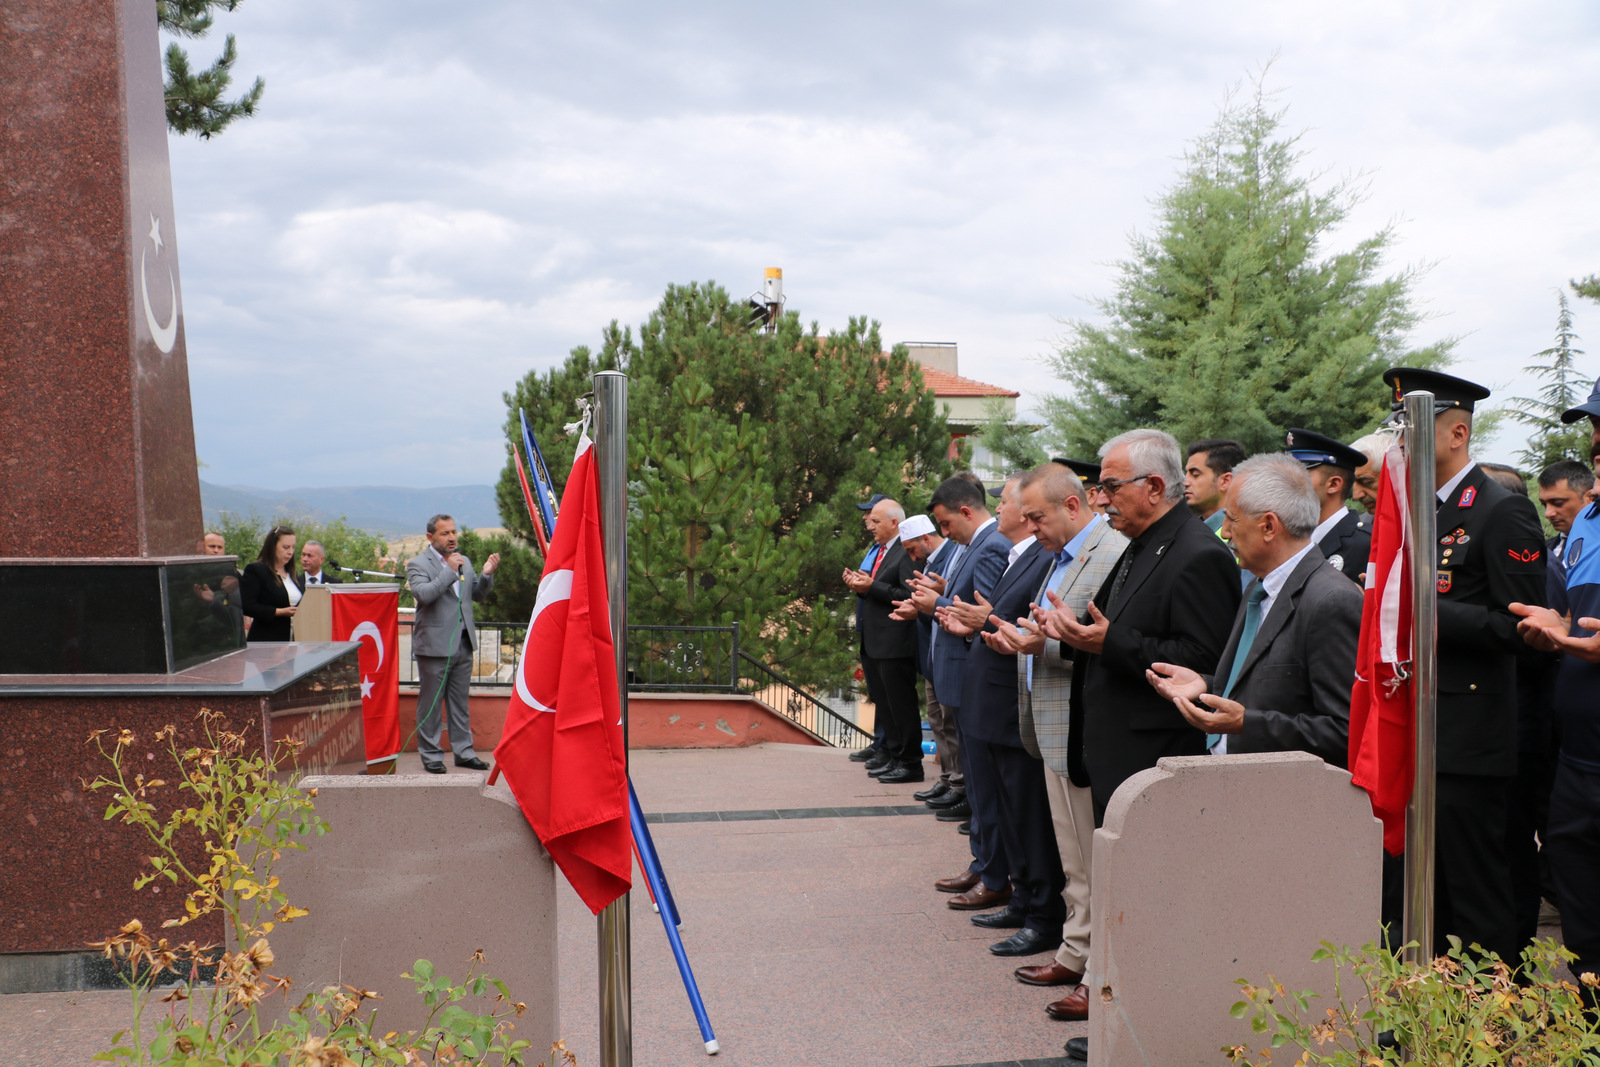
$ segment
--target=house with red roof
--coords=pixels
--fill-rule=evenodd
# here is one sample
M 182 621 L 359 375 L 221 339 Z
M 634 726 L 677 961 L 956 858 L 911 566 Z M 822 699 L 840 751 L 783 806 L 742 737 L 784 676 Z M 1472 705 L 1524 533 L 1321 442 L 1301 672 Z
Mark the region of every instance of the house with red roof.
M 959 440 L 970 435 L 988 421 L 991 407 L 997 402 L 1005 415 L 1014 419 L 1019 392 L 961 376 L 959 372 L 957 344 L 952 342 L 907 342 L 905 346 L 911 358 L 920 364 L 924 379 L 944 411 L 951 433 L 951 454 L 954 458 Z M 972 466 L 975 473 L 986 481 L 993 481 L 1007 474 L 1002 461 L 977 442 L 972 441 Z

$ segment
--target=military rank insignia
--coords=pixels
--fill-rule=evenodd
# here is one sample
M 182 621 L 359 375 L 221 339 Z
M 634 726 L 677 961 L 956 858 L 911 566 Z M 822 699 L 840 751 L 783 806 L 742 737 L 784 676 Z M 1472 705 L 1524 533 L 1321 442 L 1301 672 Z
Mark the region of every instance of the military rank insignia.
M 1462 493 L 1457 506 L 1461 508 L 1470 508 L 1475 500 L 1476 490 L 1476 486 L 1469 486 Z
M 1437 592 L 1441 594 L 1448 593 L 1452 585 L 1452 575 L 1450 571 L 1446 570 L 1442 570 L 1438 572 L 1436 583 Z

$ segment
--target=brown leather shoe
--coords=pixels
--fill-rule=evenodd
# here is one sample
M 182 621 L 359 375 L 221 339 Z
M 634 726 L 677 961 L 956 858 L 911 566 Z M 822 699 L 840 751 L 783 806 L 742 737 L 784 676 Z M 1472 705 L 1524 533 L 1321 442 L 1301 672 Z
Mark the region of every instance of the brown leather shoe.
M 1088 996 L 1086 986 L 1078 985 L 1067 997 L 1047 1005 L 1045 1011 L 1050 1018 L 1063 1021 L 1083 1021 L 1088 1019 Z
M 991 890 L 980 882 L 967 891 L 950 898 L 946 903 L 949 908 L 957 910 L 982 910 L 1000 906 L 1010 902 L 1012 891 L 1009 883 L 999 891 Z
M 977 874 L 969 870 L 960 875 L 940 879 L 934 883 L 935 888 L 941 892 L 956 894 L 963 893 L 978 885 L 980 880 Z
M 1028 985 L 1043 986 L 1076 985 L 1081 983 L 1083 976 L 1080 972 L 1074 971 L 1054 961 L 1044 965 L 1023 966 L 1016 969 L 1014 974 L 1018 981 Z

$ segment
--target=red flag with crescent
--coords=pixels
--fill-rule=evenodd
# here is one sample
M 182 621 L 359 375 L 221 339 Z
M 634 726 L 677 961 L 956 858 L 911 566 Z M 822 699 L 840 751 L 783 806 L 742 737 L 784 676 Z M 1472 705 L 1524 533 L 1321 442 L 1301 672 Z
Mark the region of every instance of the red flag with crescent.
M 359 641 L 360 694 L 367 765 L 395 759 L 401 746 L 398 713 L 399 683 L 398 590 L 362 592 L 359 586 L 344 587 L 330 584 L 333 640 Z
M 1355 680 L 1351 698 L 1349 762 L 1354 784 L 1368 791 L 1374 812 L 1383 824 L 1385 849 L 1394 856 L 1404 852 L 1406 810 L 1412 795 L 1415 767 L 1412 582 L 1414 573 L 1406 549 L 1412 538 L 1408 520 L 1406 462 L 1400 446 L 1393 445 L 1385 458 L 1374 517 Z
M 534 831 L 587 906 L 596 914 L 631 887 L 632 843 L 615 652 L 611 631 L 599 512 L 597 467 L 591 441 L 585 432 L 580 441 L 543 572 L 508 711 L 504 735 L 493 755 Z

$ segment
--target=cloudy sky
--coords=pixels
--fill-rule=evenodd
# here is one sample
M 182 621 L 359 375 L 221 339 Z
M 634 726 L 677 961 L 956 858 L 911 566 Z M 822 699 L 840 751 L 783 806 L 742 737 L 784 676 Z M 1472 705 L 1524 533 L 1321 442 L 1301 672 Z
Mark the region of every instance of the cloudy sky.
M 1513 394 L 1531 392 L 1525 357 L 1551 343 L 1558 285 L 1600 268 L 1600 6 L 1581 0 L 1508 3 L 1236 0 L 1232 2 L 667 4 L 597 0 L 571 4 L 490 0 L 447 8 L 405 0 L 251 0 L 220 24 L 238 35 L 240 80 L 267 79 L 262 113 L 212 141 L 171 141 L 198 449 L 209 481 L 270 487 L 369 484 L 420 486 L 491 482 L 503 462 L 501 393 L 530 368 L 548 368 L 611 321 L 641 322 L 668 283 L 713 279 L 740 296 L 759 288 L 763 267 L 783 267 L 789 306 L 828 330 L 859 314 L 881 321 L 886 341 L 958 341 L 963 374 L 1021 390 L 1023 409 L 1058 385 L 1043 362 L 1071 318 L 1092 316 L 1133 231 L 1150 227 L 1152 198 L 1173 181 L 1185 143 L 1207 128 L 1227 90 L 1277 55 L 1269 80 L 1319 171 L 1367 174 L 1371 193 L 1334 246 L 1396 222 L 1399 236 L 1390 267 L 1431 264 L 1417 292 L 1432 317 L 1415 339 L 1460 336 L 1456 371 Z M 1600 371 L 1600 306 L 1578 304 L 1577 324 Z M 207 61 L 220 42 L 190 45 Z

